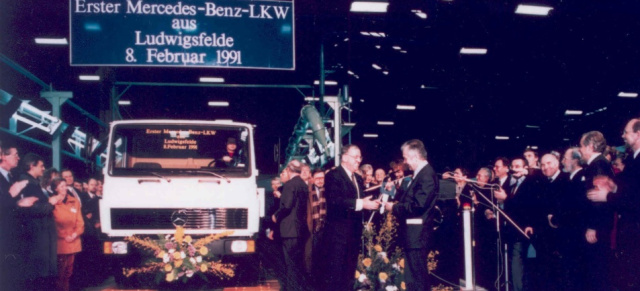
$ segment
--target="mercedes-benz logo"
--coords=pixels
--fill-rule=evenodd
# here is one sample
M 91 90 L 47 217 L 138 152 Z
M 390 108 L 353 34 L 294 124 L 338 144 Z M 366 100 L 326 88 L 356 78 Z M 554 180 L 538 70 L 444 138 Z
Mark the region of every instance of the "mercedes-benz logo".
M 173 212 L 171 216 L 171 220 L 174 226 L 179 227 L 177 226 L 183 227 L 186 225 L 188 217 L 187 212 L 184 208 L 183 210 L 178 210 Z

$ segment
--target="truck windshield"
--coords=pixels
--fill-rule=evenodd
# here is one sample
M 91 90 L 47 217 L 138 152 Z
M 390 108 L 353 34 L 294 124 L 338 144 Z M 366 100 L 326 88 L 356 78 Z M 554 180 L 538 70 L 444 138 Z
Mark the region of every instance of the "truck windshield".
M 122 124 L 114 127 L 112 134 L 109 167 L 111 175 L 120 176 L 144 176 L 203 175 L 214 173 L 225 176 L 248 176 L 250 172 L 249 130 L 245 127 L 237 126 L 178 124 Z

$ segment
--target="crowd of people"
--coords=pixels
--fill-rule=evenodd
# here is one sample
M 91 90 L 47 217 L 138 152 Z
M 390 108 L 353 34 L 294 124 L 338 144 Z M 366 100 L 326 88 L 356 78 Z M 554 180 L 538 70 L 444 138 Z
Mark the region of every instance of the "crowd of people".
M 273 180 L 264 226 L 271 241 L 269 264 L 276 272 L 284 290 L 352 290 L 358 253 L 362 247 L 360 238 L 368 211 L 382 207 L 399 218 L 398 245 L 403 248 L 408 264 L 405 275 L 408 290 L 428 290 L 429 284 L 439 284 L 426 271 L 426 250 L 446 246 L 439 260 L 437 273 L 449 278 L 450 285 L 456 285 L 463 274 L 461 211 L 468 204 L 473 214 L 475 283 L 491 291 L 508 284 L 511 290 L 638 290 L 640 286 L 640 250 L 634 245 L 640 238 L 640 119 L 631 119 L 625 127 L 622 136 L 627 150 L 621 152 L 607 145 L 604 135 L 597 131 L 584 132 L 576 146 L 539 155 L 534 149 L 526 149 L 522 155 L 510 158 L 497 157 L 492 165 L 480 168 L 473 177 L 464 167 L 450 167 L 455 170 L 436 178 L 431 166 L 425 174 L 426 152 L 419 141 L 408 141 L 402 148 L 404 160 L 394 161 L 388 171 L 361 164 L 362 157 L 359 149 L 351 144 L 343 148 L 340 166 L 327 171 L 314 170 L 296 160 L 289 162 L 279 178 Z M 439 190 L 448 182 L 455 193 L 449 200 Z M 387 203 L 376 197 L 390 190 L 392 195 Z
M 58 170 L 53 168 L 46 169 L 44 159 L 36 154 L 29 153 L 21 157 L 17 147 L 6 141 L 0 141 L 0 253 L 2 260 L 0 266 L 0 290 L 79 290 L 104 278 L 100 273 L 104 263 L 100 261 L 102 249 L 99 237 L 100 227 L 98 208 L 99 199 L 102 195 L 102 184 L 100 180 L 93 178 L 83 181 L 76 180 L 73 171 L 69 169 Z
M 391 163 L 392 171 L 374 170 L 370 165 L 360 165 L 362 157 L 359 147 L 352 145 L 342 147 L 340 166 L 324 171 L 320 169 L 311 170 L 309 166 L 295 159 L 289 162 L 278 178 L 272 181 L 272 192 L 267 197 L 267 215 L 262 224 L 270 241 L 265 243 L 262 253 L 265 264 L 274 270 L 283 290 L 352 290 L 358 258 L 362 245 L 361 237 L 366 219 L 371 212 L 383 208 L 397 217 L 399 222 L 399 235 L 406 259 L 405 272 L 405 281 L 408 290 L 427 290 L 429 285 L 427 265 L 428 241 L 434 225 L 435 205 L 438 192 L 438 180 L 434 170 L 427 161 L 427 152 L 420 140 L 410 140 L 401 147 L 404 160 Z M 381 190 L 389 196 L 387 201 L 377 198 Z M 412 171 L 414 178 L 404 177 L 406 171 Z

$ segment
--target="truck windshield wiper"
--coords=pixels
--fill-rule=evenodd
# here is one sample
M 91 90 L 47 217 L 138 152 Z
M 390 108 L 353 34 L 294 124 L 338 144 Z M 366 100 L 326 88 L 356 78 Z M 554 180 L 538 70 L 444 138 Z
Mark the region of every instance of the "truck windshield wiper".
M 196 173 L 204 173 L 209 174 L 213 176 L 217 177 L 221 179 L 223 179 L 228 183 L 232 182 L 231 181 L 230 179 L 223 175 L 215 173 L 216 172 L 207 171 L 197 170 L 189 171 L 189 172 Z
M 148 173 L 152 174 L 152 175 L 160 178 L 166 180 L 169 184 L 171 181 L 171 179 L 165 177 L 155 172 L 153 172 L 149 171 Z

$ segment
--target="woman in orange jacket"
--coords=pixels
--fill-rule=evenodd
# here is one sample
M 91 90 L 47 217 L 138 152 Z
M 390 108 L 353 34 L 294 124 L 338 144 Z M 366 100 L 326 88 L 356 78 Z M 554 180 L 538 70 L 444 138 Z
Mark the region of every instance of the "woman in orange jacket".
M 69 281 L 72 274 L 75 254 L 80 252 L 82 248 L 80 236 L 84 231 L 84 221 L 82 215 L 80 202 L 72 195 L 68 195 L 68 191 L 66 183 L 64 179 L 56 178 L 51 183 L 51 188 L 55 195 L 59 195 L 60 201 L 55 205 L 54 216 L 58 238 L 57 243 L 57 251 L 58 279 L 56 285 L 56 290 L 69 291 Z

